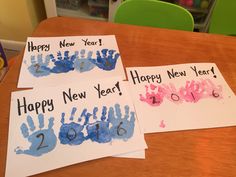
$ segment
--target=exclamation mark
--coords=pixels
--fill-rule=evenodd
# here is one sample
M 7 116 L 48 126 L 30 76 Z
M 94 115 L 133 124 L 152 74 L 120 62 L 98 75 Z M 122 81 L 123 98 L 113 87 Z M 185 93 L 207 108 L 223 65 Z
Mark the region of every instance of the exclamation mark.
M 216 76 L 214 71 L 214 67 L 212 67 L 211 70 L 213 74 L 213 77 L 216 78 L 218 76 Z
M 102 40 L 101 39 L 97 39 L 99 40 L 99 44 L 101 47 L 102 43 Z
M 119 80 L 115 85 L 117 88 L 119 92 L 120 97 L 122 94 L 121 90 L 120 92 Z

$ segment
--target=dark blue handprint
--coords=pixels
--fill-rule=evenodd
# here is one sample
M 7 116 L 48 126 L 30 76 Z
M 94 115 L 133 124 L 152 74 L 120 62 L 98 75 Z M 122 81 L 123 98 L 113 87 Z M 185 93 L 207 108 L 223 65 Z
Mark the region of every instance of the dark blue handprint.
M 88 122 L 91 115 L 90 113 L 87 113 L 87 109 L 84 109 L 81 114 L 77 121 L 80 122 L 81 122 L 83 117 L 84 117 L 84 122 L 82 125 L 78 123 L 73 122 L 67 123 L 65 123 L 65 113 L 62 113 L 62 116 L 61 121 L 62 125 L 60 128 L 59 137 L 61 145 L 62 144 L 74 145 L 78 145 L 82 143 L 86 140 L 86 136 L 85 138 L 83 131 L 84 127 Z M 75 113 L 77 110 L 74 106 L 72 109 L 71 115 L 69 119 L 70 121 L 74 121 L 74 117 Z
M 122 117 L 120 106 L 119 104 L 115 104 L 115 112 L 113 108 L 114 107 L 110 107 L 108 114 L 108 120 L 111 124 L 110 133 L 111 131 L 112 138 L 119 139 L 127 140 L 133 136 L 135 121 L 135 113 L 129 111 L 129 106 L 126 105 L 124 108 L 125 110 L 125 114 L 123 118 Z
M 85 58 L 85 51 L 83 48 L 80 52 L 80 57 L 79 54 L 78 50 L 76 53 L 76 58 L 74 62 L 74 66 L 75 70 L 81 73 L 84 72 L 92 70 L 95 66 L 89 59 L 91 59 L 92 55 L 92 51 L 89 51 L 87 55 L 87 58 Z
M 33 120 L 31 116 L 27 116 L 27 119 L 28 127 L 24 122 L 21 126 L 21 132 L 25 139 L 26 137 L 31 144 L 31 145 L 28 150 L 23 150 L 19 147 L 18 146 L 15 150 L 16 154 L 26 154 L 34 156 L 40 156 L 51 151 L 55 148 L 57 139 L 52 128 L 53 127 L 53 123 L 54 119 L 52 116 L 49 120 L 48 128 L 47 129 L 43 129 L 44 127 L 44 116 L 43 114 L 39 114 L 38 116 L 39 124 L 39 130 L 35 132 L 34 132 L 36 128 L 34 124 Z M 29 128 L 32 133 L 30 136 L 29 132 Z
M 119 57 L 120 56 L 119 53 L 116 53 L 114 56 L 115 50 L 102 49 L 100 54 L 100 51 L 97 51 L 96 56 L 97 54 L 97 59 L 89 59 L 89 60 L 101 69 L 108 71 L 113 70 L 115 68 L 117 60 Z M 102 52 L 102 57 L 101 55 Z
M 33 76 L 38 77 L 46 76 L 50 74 L 51 72 L 50 73 L 50 68 L 48 67 L 50 60 L 50 56 L 46 56 L 45 61 L 44 63 L 43 61 L 42 54 L 38 54 L 40 55 L 37 55 L 37 62 L 34 55 L 32 56 L 31 57 L 31 64 L 28 68 L 29 71 Z
M 75 53 L 74 55 L 70 56 L 69 55 L 69 51 L 65 51 L 64 53 L 64 57 L 62 57 L 62 55 L 60 51 L 57 54 L 57 59 L 54 58 L 53 54 L 50 54 L 50 57 L 55 66 L 51 69 L 51 72 L 54 73 L 66 73 L 70 71 L 74 70 L 74 61 L 76 57 L 77 54 Z
M 100 143 L 106 143 L 111 141 L 111 135 L 109 129 L 109 122 L 105 119 L 107 119 L 106 117 L 107 111 L 107 107 L 103 106 L 102 111 L 101 121 L 97 121 L 94 123 L 88 124 L 86 127 L 88 135 L 88 139 L 91 139 L 94 143 L 94 141 Z M 98 110 L 96 106 L 93 111 L 94 116 L 95 120 L 97 118 L 96 114 Z

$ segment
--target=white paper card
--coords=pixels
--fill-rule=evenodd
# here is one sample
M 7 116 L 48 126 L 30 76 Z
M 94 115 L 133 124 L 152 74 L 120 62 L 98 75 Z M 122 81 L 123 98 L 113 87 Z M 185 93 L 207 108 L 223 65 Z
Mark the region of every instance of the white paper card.
M 37 86 L 56 86 L 68 83 L 78 82 L 84 80 L 91 80 L 113 76 L 121 76 L 125 80 L 125 75 L 120 55 L 115 36 L 113 35 L 106 35 L 104 36 L 76 36 L 54 37 L 29 37 L 27 40 L 18 83 L 18 88 L 29 88 Z
M 180 130 L 195 129 L 217 127 L 236 125 L 236 100 L 233 92 L 227 84 L 216 65 L 213 63 L 193 63 L 189 64 L 184 64 L 153 67 L 137 67 L 127 68 L 127 74 L 136 111 L 140 124 L 143 128 L 144 133 L 158 132 Z
M 133 104 L 125 87 L 124 82 L 117 78 L 108 78 L 101 81 L 84 82 L 76 85 L 66 85 L 58 87 L 39 88 L 37 89 L 14 92 L 12 93 L 11 102 L 8 148 L 6 173 L 6 177 L 31 175 L 76 163 L 86 161 L 103 157 L 124 154 L 130 152 L 140 151 L 147 148 L 143 135 L 139 128 L 138 122 L 135 116 Z M 140 154 L 135 156 L 141 156 Z

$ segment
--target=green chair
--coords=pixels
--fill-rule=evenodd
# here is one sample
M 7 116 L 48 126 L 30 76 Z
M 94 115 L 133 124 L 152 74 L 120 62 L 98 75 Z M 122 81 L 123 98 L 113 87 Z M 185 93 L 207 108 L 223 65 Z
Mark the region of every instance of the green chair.
M 236 0 L 217 0 L 214 8 L 212 13 L 209 28 L 209 33 L 223 34 L 226 35 L 236 35 Z
M 147 26 L 172 29 L 180 30 L 193 31 L 194 27 L 194 21 L 192 16 L 191 13 L 182 7 L 171 3 L 161 1 L 153 0 L 127 0 L 120 4 L 117 9 L 115 13 L 114 20 L 115 23 L 120 23 L 136 25 L 143 26 Z

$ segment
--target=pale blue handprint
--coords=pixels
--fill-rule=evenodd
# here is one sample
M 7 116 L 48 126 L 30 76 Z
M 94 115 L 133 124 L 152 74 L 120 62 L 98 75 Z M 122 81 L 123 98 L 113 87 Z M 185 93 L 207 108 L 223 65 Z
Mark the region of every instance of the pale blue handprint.
M 32 55 L 31 58 L 31 64 L 28 68 L 29 71 L 33 76 L 38 77 L 46 76 L 50 74 L 51 72 L 50 73 L 50 68 L 48 66 L 50 61 L 50 57 L 48 54 L 46 57 L 44 63 L 43 60 L 42 54 L 38 54 L 37 56 L 37 60 L 36 62 L 35 55 Z
M 92 70 L 95 66 L 89 59 L 91 59 L 92 55 L 92 51 L 90 51 L 87 53 L 87 57 L 85 57 L 85 51 L 83 48 L 80 52 L 80 56 L 78 51 L 74 52 L 76 53 L 76 58 L 74 62 L 74 66 L 75 70 L 81 73 L 84 72 Z
M 108 114 L 108 120 L 111 124 L 110 133 L 111 131 L 112 138 L 117 139 L 122 139 L 126 141 L 127 140 L 133 136 L 135 123 L 135 114 L 134 112 L 130 112 L 129 107 L 127 104 L 124 108 L 125 110 L 125 114 L 123 118 L 122 116 L 120 106 L 119 104 L 115 104 L 115 112 L 113 108 L 114 107 L 110 107 Z
M 101 69 L 108 71 L 113 70 L 115 68 L 117 60 L 119 57 L 120 56 L 119 53 L 116 53 L 114 56 L 115 50 L 102 49 L 100 54 L 100 51 L 97 51 L 96 56 L 97 54 L 97 58 L 95 59 L 88 59 L 98 67 Z M 102 56 L 101 54 L 102 52 Z
M 44 116 L 43 114 L 39 114 L 38 116 L 39 126 L 39 130 L 35 131 L 36 129 L 34 122 L 31 116 L 27 116 L 27 121 L 28 125 L 25 123 L 24 122 L 21 126 L 21 130 L 22 134 L 31 144 L 32 145 L 28 148 L 30 149 L 23 150 L 19 147 L 18 146 L 15 150 L 16 154 L 27 154 L 33 156 L 40 156 L 51 151 L 55 148 L 57 140 L 57 139 L 54 132 L 52 128 L 54 124 L 54 122 L 53 124 L 54 119 L 53 117 L 49 118 L 48 128 L 44 128 Z M 29 128 L 30 130 L 31 131 L 29 133 Z M 31 132 L 32 133 L 30 136 L 30 133 Z
M 60 51 L 57 53 L 57 58 L 56 60 L 52 53 L 51 55 L 50 53 L 50 58 L 54 64 L 54 67 L 50 70 L 52 74 L 53 73 L 66 73 L 70 71 L 73 71 L 74 69 L 74 61 L 76 57 L 76 54 L 75 54 L 71 56 L 69 56 L 69 51 L 65 51 L 63 57 Z
M 84 142 L 86 139 L 83 132 L 84 127 L 88 122 L 91 115 L 91 114 L 87 112 L 87 109 L 84 109 L 81 114 L 77 121 L 79 123 L 74 122 L 74 116 L 77 110 L 77 108 L 73 107 L 72 109 L 70 119 L 69 117 L 70 123 L 65 123 L 65 113 L 62 113 L 61 123 L 62 123 L 59 134 L 60 143 L 63 144 L 74 145 L 78 145 Z M 81 122 L 84 117 L 84 122 L 81 126 L 80 122 Z
M 89 139 L 94 142 L 94 141 L 100 143 L 106 143 L 111 141 L 111 136 L 109 128 L 109 122 L 107 120 L 107 107 L 103 106 L 102 110 L 101 121 L 97 121 L 94 123 L 89 124 L 86 126 L 88 137 L 87 135 L 87 139 Z M 97 114 L 97 107 L 95 107 L 93 111 L 93 116 L 94 114 L 95 119 L 97 119 L 96 112 Z

